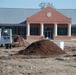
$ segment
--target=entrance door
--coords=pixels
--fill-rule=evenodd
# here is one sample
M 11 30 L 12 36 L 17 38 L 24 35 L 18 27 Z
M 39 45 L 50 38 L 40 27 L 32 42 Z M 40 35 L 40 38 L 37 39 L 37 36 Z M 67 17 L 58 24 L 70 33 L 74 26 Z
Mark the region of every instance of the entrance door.
M 53 28 L 45 27 L 44 30 L 45 39 L 47 37 L 51 39 L 53 39 Z
M 46 37 L 51 38 L 51 31 L 45 31 L 45 39 Z

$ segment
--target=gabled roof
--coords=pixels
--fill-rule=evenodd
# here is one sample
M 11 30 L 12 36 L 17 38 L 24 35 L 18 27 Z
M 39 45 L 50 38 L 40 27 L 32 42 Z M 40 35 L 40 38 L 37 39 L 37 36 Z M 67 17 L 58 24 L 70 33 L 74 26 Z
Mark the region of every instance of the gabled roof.
M 72 19 L 72 24 L 76 24 L 76 9 L 57 9 L 59 12 Z
M 25 21 L 27 17 L 30 17 L 35 14 L 41 11 L 41 9 L 33 9 L 19 8 L 0 8 L 0 24 L 23 24 L 21 23 L 25 24 Z M 69 18 L 72 18 L 72 24 L 76 24 L 76 9 L 55 9 L 58 11 Z
M 15 8 L 0 8 L 0 24 L 18 24 L 25 23 L 26 18 L 31 16 L 35 14 L 39 11 L 41 10 L 35 9 L 29 9 Z
M 38 13 L 28 18 L 27 17 L 27 22 L 30 23 L 59 23 L 63 24 L 63 23 L 67 24 L 71 23 L 71 18 L 69 18 L 61 13 L 59 12 L 55 9 L 49 6 L 50 7 L 48 7 L 44 9 Z

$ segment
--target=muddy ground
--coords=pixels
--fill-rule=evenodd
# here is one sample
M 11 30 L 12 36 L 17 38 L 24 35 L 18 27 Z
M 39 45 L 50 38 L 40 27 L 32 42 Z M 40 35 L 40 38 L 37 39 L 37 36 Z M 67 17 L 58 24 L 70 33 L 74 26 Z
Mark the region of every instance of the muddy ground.
M 65 56 L 66 55 L 62 56 L 57 56 L 49 58 L 31 58 L 23 56 L 12 56 L 10 55 L 18 52 L 18 51 L 23 49 L 26 47 L 16 47 L 11 49 L 7 49 L 0 47 L 0 75 L 76 75 L 76 54 L 75 56 L 76 52 L 76 41 L 68 41 L 66 42 L 65 43 L 65 50 L 68 54 Z

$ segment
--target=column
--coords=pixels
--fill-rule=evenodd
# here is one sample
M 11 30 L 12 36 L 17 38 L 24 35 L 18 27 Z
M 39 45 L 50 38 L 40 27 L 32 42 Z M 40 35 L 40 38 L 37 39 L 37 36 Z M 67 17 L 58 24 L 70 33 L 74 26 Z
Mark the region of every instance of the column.
M 28 22 L 27 27 L 27 36 L 30 36 L 30 24 Z
M 41 36 L 44 36 L 44 25 L 45 24 L 41 23 Z
M 71 36 L 71 24 L 68 24 L 68 36 Z
M 54 33 L 56 37 L 57 35 L 57 24 L 54 24 Z

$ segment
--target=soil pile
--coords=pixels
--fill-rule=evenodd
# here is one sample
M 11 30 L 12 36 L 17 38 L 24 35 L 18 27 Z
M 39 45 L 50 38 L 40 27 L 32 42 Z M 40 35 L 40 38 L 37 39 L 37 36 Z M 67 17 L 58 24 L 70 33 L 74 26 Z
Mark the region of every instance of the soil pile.
M 50 55 L 56 55 L 65 54 L 65 52 L 59 47 L 54 43 L 52 41 L 48 40 L 39 40 L 41 41 L 37 41 L 31 44 L 25 49 L 18 52 L 18 54 L 27 55 L 33 55 L 46 56 L 50 56 L 48 55 L 52 56 Z

